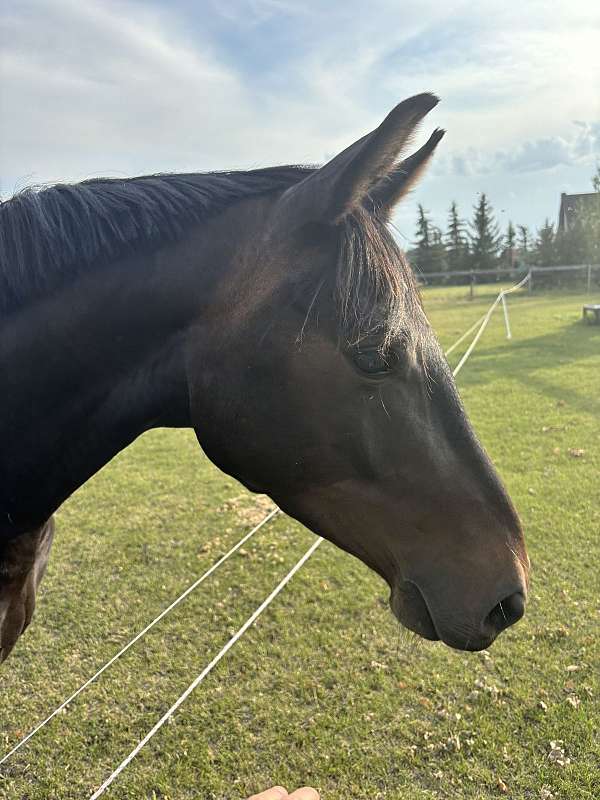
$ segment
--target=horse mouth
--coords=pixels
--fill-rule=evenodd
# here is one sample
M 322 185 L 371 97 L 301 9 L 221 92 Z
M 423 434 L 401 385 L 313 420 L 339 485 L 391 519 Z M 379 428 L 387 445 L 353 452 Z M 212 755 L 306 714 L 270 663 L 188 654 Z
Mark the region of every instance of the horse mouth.
M 481 631 L 476 631 L 467 625 L 457 625 L 449 626 L 439 622 L 437 627 L 424 596 L 418 586 L 411 581 L 404 581 L 393 587 L 390 599 L 390 606 L 395 616 L 404 627 L 425 639 L 432 641 L 440 641 L 455 650 L 471 652 L 479 651 L 490 646 L 496 638 L 497 634 Z
M 404 581 L 395 585 L 391 592 L 390 605 L 395 616 L 402 625 L 409 630 L 430 641 L 438 641 L 440 638 L 424 597 L 416 584 L 411 581 Z

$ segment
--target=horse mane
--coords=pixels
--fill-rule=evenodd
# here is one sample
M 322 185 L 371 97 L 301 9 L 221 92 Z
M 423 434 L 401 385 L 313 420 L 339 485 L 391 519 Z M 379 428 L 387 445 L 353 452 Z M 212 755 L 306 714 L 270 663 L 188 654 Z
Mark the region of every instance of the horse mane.
M 285 189 L 309 175 L 314 168 L 298 166 L 282 166 L 254 170 L 182 174 L 157 174 L 132 178 L 97 178 L 78 183 L 26 188 L 8 200 L 0 203 L 0 311 L 14 311 L 58 288 L 92 265 L 99 266 L 143 249 L 153 249 L 182 237 L 189 226 L 216 215 L 232 204 L 245 198 Z
M 145 250 L 150 251 L 182 237 L 189 226 L 214 216 L 239 200 L 286 189 L 312 173 L 315 167 L 280 166 L 253 170 L 181 174 L 158 174 L 129 178 L 96 178 L 79 183 L 27 188 L 0 204 L 0 312 L 11 313 L 54 291 L 87 269 L 98 268 L 119 258 Z M 414 276 L 386 225 L 364 208 L 358 208 L 342 220 L 335 293 L 341 327 L 347 342 L 355 343 L 379 330 L 384 332 L 383 347 L 402 334 L 416 341 L 427 339 L 427 328 Z

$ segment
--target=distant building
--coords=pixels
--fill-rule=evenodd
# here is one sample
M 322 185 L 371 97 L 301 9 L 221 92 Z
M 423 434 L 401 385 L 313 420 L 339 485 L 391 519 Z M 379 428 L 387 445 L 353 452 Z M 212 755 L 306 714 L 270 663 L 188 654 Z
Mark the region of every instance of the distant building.
M 557 230 L 565 232 L 571 229 L 575 224 L 578 214 L 597 207 L 599 194 L 597 192 L 578 194 L 567 194 L 563 192 L 561 198 Z

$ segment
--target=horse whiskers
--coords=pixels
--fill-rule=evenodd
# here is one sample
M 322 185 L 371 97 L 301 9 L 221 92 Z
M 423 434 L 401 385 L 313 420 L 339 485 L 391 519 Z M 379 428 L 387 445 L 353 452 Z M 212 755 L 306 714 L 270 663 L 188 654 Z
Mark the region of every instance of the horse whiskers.
M 397 627 L 397 644 L 396 657 L 398 657 L 401 642 L 402 643 L 404 654 L 409 656 L 424 646 L 425 640 L 420 637 L 415 633 L 398 622 Z
M 505 622 L 508 624 L 508 620 L 504 611 L 503 606 L 501 600 L 498 604 Z
M 531 565 L 527 565 L 524 561 L 510 545 L 507 543 L 505 544 L 511 553 L 520 564 L 522 567 L 526 575 L 530 574 L 532 570 Z
M 311 312 L 319 294 L 325 282 L 325 278 L 323 278 L 318 285 L 309 305 L 308 309 L 299 333 L 296 339 L 296 342 L 301 348 L 303 339 L 304 331 L 308 322 Z
M 388 418 L 391 420 L 391 417 L 385 405 L 382 394 L 381 387 L 379 387 L 378 392 L 380 401 L 383 408 Z

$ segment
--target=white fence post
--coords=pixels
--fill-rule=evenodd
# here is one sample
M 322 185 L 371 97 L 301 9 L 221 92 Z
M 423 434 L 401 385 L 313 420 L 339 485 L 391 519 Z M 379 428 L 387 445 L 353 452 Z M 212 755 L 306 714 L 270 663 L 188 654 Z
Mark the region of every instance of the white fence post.
M 506 300 L 504 294 L 502 294 L 502 304 L 503 308 L 507 339 L 511 339 L 512 337 L 509 320 L 508 311 Z

